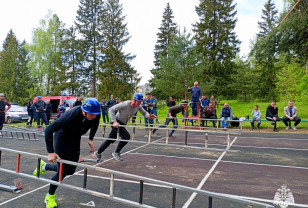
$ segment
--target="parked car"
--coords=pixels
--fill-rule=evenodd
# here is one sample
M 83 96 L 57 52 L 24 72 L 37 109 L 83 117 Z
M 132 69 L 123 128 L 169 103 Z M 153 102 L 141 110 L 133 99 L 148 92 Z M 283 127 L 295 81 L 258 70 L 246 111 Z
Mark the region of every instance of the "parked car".
M 22 107 L 17 105 L 11 105 L 11 108 L 6 112 L 5 117 L 5 123 L 9 124 L 14 122 L 27 121 L 29 118 L 27 111 Z

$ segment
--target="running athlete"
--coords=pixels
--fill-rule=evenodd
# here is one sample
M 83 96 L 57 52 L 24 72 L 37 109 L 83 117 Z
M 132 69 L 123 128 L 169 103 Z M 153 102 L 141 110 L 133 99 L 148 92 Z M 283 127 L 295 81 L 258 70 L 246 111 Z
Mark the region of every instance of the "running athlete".
M 128 140 L 130 139 L 130 135 L 127 130 L 123 127 L 119 127 L 120 124 L 121 125 L 126 125 L 130 118 L 134 116 L 137 111 L 140 111 L 143 115 L 144 117 L 152 119 L 156 118 L 156 116 L 145 111 L 140 104 L 142 103 L 143 99 L 143 95 L 138 93 L 136 93 L 133 98 L 132 100 L 125 101 L 118 104 L 110 108 L 109 111 L 111 120 L 112 128 L 108 138 L 116 139 L 117 135 L 117 129 L 119 128 L 119 134 L 122 140 L 122 141 L 120 141 L 116 149 L 112 154 L 114 158 L 118 161 L 124 161 L 122 160 L 120 152 L 123 148 L 128 142 L 123 140 Z M 102 160 L 101 156 L 102 157 L 101 153 L 107 148 L 108 148 L 110 144 L 116 142 L 113 140 L 106 140 L 99 148 L 97 152 L 95 152 L 95 154 L 99 162 L 103 161 Z M 114 113 L 118 110 L 117 114 Z
M 45 174 L 49 170 L 57 172 L 50 180 L 59 181 L 59 163 L 56 163 L 56 159 L 60 159 L 69 160 L 74 162 L 78 162 L 80 151 L 80 146 L 81 136 L 85 134 L 90 129 L 88 145 L 90 146 L 90 152 L 94 152 L 93 139 L 98 128 L 100 117 L 100 104 L 95 98 L 88 98 L 82 106 L 77 106 L 70 110 L 65 112 L 61 117 L 56 120 L 45 129 L 45 139 L 48 156 L 48 163 L 45 163 L 42 159 L 40 166 L 40 173 Z M 58 186 L 50 184 L 49 190 L 44 201 L 47 208 L 54 208 L 58 206 L 55 200 L 55 193 Z M 71 165 L 63 164 L 63 178 L 74 173 L 77 167 Z M 37 169 L 34 169 L 33 175 L 37 176 Z

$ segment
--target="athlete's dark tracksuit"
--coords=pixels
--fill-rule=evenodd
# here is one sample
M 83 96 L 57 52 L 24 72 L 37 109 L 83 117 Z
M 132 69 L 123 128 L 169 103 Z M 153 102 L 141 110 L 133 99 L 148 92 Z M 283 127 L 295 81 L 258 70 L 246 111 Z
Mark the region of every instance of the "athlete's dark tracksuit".
M 4 112 L 6 108 L 4 107 L 7 106 L 8 106 L 7 110 L 8 110 L 12 107 L 11 106 L 9 102 L 4 100 L 5 101 L 0 101 L 0 130 L 2 130 L 4 121 L 5 119 L 5 112 Z
M 45 113 L 47 105 L 44 101 L 37 101 L 30 107 L 34 107 L 36 111 L 37 110 L 40 112 L 36 112 L 36 118 L 38 127 L 40 127 L 40 121 L 42 118 L 42 124 L 45 123 L 45 125 L 48 125 L 47 120 L 46 113 Z
M 80 106 L 77 106 L 70 110 L 71 111 L 66 111 L 62 116 L 57 119 L 50 125 L 46 128 L 45 133 L 45 139 L 47 151 L 49 153 L 57 153 L 61 159 L 68 160 L 75 162 L 78 162 L 79 157 L 80 153 L 80 146 L 81 136 L 87 133 L 90 128 L 89 140 L 93 140 L 95 134 L 98 128 L 100 118 L 100 114 L 94 120 L 87 120 L 83 114 Z M 68 165 L 63 163 L 63 178 L 68 175 L 72 175 L 76 170 L 76 166 Z M 59 163 L 57 164 L 46 164 L 46 170 L 52 170 L 57 172 L 51 179 L 58 182 L 59 176 L 58 169 Z M 57 188 L 58 187 L 54 185 L 50 185 L 49 194 L 52 195 L 54 194 Z

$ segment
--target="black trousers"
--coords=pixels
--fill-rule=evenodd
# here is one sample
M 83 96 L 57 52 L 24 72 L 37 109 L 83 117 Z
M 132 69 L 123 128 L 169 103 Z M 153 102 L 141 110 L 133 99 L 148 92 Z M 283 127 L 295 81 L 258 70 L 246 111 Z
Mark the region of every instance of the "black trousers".
M 123 127 L 116 128 L 112 126 L 112 129 L 110 133 L 108 138 L 116 139 L 117 137 L 117 132 L 119 128 L 119 135 L 121 138 L 121 140 L 118 145 L 115 151 L 119 153 L 124 147 L 128 142 L 124 140 L 128 140 L 130 139 L 130 135 L 128 131 Z M 98 150 L 98 154 L 101 154 L 105 149 L 109 147 L 109 145 L 115 142 L 114 140 L 106 140 L 106 141 L 102 143 Z M 121 125 L 125 125 L 125 124 L 119 121 L 116 121 Z
M 75 162 L 79 162 L 78 161 L 80 154 L 80 142 L 81 138 L 69 138 L 69 139 L 62 134 L 57 132 L 56 131 L 54 138 L 54 143 L 55 153 L 57 153 L 61 159 L 67 160 Z M 47 164 L 46 166 L 46 170 L 50 170 L 58 172 L 50 179 L 54 181 L 59 181 L 59 169 L 60 163 L 55 163 L 57 164 Z M 74 174 L 77 167 L 72 165 L 64 164 L 63 163 L 63 168 L 62 179 L 64 179 L 67 175 L 71 175 Z M 54 195 L 56 190 L 58 186 L 50 184 L 49 193 L 50 195 Z
M 3 112 L 4 113 L 0 113 L 0 130 L 2 130 L 4 121 L 5 121 L 5 113 Z
M 297 126 L 301 121 L 302 120 L 298 117 L 295 117 L 294 119 L 295 123 L 294 126 Z M 289 126 L 288 121 L 290 121 L 290 119 L 286 117 L 282 117 L 284 118 L 282 119 L 285 125 L 288 126 Z
M 48 126 L 47 119 L 45 112 L 40 112 L 36 113 L 37 124 L 39 128 L 41 126 L 40 123 L 41 118 L 42 120 L 42 125 L 44 122 L 46 126 L 47 124 Z
M 276 129 L 276 123 L 277 121 L 281 121 L 282 119 L 279 117 L 275 117 L 277 118 L 276 122 L 273 118 L 274 117 L 266 117 L 266 119 L 273 122 L 274 129 Z
M 47 125 L 49 125 L 50 117 L 51 119 L 51 114 L 50 113 L 46 113 Z

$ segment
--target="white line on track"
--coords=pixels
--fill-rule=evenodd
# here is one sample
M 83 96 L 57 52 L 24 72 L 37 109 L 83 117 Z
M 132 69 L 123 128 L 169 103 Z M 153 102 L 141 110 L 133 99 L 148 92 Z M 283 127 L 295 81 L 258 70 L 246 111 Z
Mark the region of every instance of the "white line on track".
M 200 183 L 197 188 L 198 189 L 200 190 L 206 181 L 210 176 L 213 172 L 217 166 L 218 164 L 222 159 L 227 152 L 227 150 L 225 150 L 220 156 L 214 164 L 209 171 L 205 176 Z M 196 196 L 198 194 L 194 192 L 186 202 L 183 206 L 183 208 L 185 208 L 189 207 L 189 206 Z M 237 139 L 237 138 L 236 136 L 232 142 L 231 141 L 230 148 L 233 144 Z
M 254 137 L 244 136 L 240 136 L 239 139 L 255 139 L 270 140 L 288 140 L 295 141 L 293 140 L 305 141 L 305 140 L 307 141 L 308 139 L 304 138 L 300 139 L 284 138 L 278 138 L 262 137 Z M 209 134 L 209 138 L 210 136 L 213 137 L 221 137 L 225 138 L 225 136 L 221 136 L 213 135 Z
M 308 149 L 303 149 L 291 148 L 287 148 L 271 147 L 265 147 L 267 146 L 263 147 L 253 146 L 233 145 L 233 147 L 249 148 L 264 149 L 282 150 L 301 151 L 308 151 Z M 225 147 L 227 145 L 223 144 L 218 144 L 212 143 L 214 144 L 208 144 L 208 146 L 221 146 Z M 188 144 L 193 145 L 204 145 L 204 143 L 193 143 L 191 142 Z M 169 142 L 169 144 L 183 144 L 183 142 Z M 163 142 L 157 142 L 160 143 L 165 143 Z
M 48 186 L 49 186 L 49 184 L 45 184 L 47 185 L 44 185 L 33 190 L 18 196 L 10 199 L 1 203 L 0 202 L 0 206 L 1 206 L 8 203 L 20 198 L 28 195 L 29 194 L 39 190 Z M 139 149 L 144 147 L 150 144 L 146 144 L 144 145 L 143 145 L 134 149 L 128 151 L 122 154 L 123 155 Z M 115 158 L 111 158 L 109 159 L 104 161 L 104 162 L 94 165 L 95 166 L 96 166 L 103 163 L 111 160 Z M 84 170 L 81 170 L 77 172 L 73 175 L 78 174 Z M 156 140 L 151 143 L 154 143 L 162 139 L 163 138 Z M 71 176 L 67 176 L 66 178 L 68 178 L 72 176 L 71 174 Z
M 221 160 L 221 163 L 241 164 L 250 165 L 262 166 L 273 167 L 288 168 L 295 169 L 299 169 L 308 170 L 308 167 L 303 167 L 291 166 L 277 165 L 271 164 L 255 163 L 243 162 L 231 161 Z M 128 153 L 133 155 L 133 154 L 146 156 L 163 157 L 176 158 L 181 159 L 196 160 L 205 161 L 209 161 L 213 162 L 217 160 L 211 159 L 196 158 L 184 157 L 177 156 L 163 155 L 149 154 L 139 153 L 135 152 L 137 153 Z

